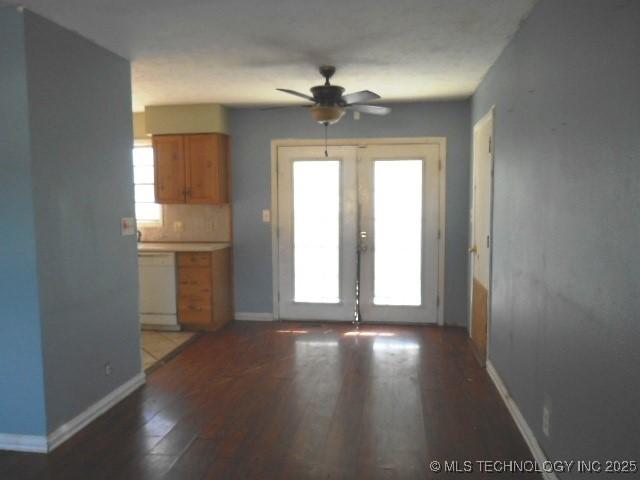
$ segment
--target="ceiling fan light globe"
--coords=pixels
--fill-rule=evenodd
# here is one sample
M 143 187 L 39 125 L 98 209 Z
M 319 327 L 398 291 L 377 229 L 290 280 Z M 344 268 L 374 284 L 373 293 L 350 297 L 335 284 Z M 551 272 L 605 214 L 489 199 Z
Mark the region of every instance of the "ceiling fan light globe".
M 312 117 L 315 121 L 321 124 L 333 124 L 338 122 L 342 117 L 345 113 L 345 109 L 341 107 L 335 106 L 323 106 L 317 105 L 310 108 Z

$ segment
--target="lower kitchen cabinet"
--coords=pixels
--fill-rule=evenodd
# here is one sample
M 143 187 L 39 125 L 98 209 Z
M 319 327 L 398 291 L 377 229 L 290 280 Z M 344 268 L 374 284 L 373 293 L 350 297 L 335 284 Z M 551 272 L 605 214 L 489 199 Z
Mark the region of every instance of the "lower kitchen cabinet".
M 206 330 L 217 330 L 232 320 L 231 259 L 231 250 L 227 248 L 210 252 L 201 252 L 177 253 L 178 293 L 178 321 L 185 329 Z

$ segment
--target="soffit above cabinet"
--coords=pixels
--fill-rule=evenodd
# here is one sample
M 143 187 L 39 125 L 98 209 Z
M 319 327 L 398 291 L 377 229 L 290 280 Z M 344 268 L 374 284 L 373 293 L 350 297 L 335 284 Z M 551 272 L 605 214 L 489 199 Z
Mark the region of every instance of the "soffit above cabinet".
M 146 134 L 154 135 L 171 134 L 216 133 L 229 134 L 227 115 L 227 109 L 222 105 L 210 103 L 210 104 L 172 105 L 146 106 L 144 114 L 144 121 Z

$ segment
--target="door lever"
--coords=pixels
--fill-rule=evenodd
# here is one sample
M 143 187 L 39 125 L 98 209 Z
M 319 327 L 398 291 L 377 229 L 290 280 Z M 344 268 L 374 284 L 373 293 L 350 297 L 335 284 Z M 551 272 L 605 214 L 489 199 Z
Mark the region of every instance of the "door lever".
M 367 251 L 367 246 L 366 242 L 367 238 L 367 232 L 365 231 L 361 231 L 359 235 L 360 236 L 359 247 L 359 251 L 363 253 Z

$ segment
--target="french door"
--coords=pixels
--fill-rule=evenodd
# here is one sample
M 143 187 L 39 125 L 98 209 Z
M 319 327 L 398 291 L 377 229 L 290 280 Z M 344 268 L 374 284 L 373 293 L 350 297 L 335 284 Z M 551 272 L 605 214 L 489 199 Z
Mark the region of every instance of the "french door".
M 405 144 L 329 147 L 327 157 L 320 146 L 280 146 L 277 150 L 277 231 L 278 253 L 277 297 L 279 319 L 353 321 L 357 310 L 361 321 L 392 323 L 437 323 L 439 259 L 438 245 L 439 213 L 439 176 L 440 146 L 436 143 Z
M 356 265 L 357 179 L 357 148 L 347 147 L 331 147 L 327 158 L 324 154 L 324 147 L 278 147 L 278 215 L 279 307 L 280 318 L 304 320 L 349 320 L 353 317 L 355 306 Z

